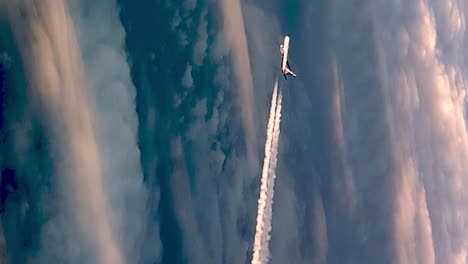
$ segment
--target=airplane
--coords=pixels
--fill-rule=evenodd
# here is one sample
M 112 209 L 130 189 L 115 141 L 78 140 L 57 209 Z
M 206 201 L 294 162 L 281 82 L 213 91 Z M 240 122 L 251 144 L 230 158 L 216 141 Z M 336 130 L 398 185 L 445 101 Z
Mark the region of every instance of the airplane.
M 281 70 L 285 79 L 287 80 L 287 79 L 286 75 L 290 75 L 294 77 L 298 77 L 297 76 L 291 69 L 288 61 L 288 57 L 289 43 L 290 39 L 289 36 L 286 35 L 284 39 L 284 40 L 283 44 L 280 44 L 280 52 L 282 56 Z

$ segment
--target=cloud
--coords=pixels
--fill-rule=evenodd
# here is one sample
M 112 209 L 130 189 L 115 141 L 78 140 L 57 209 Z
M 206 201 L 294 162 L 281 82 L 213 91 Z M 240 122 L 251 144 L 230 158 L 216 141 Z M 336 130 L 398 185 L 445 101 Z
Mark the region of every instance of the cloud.
M 207 43 L 208 39 L 207 26 L 208 24 L 206 20 L 207 10 L 206 8 L 201 12 L 200 17 L 200 21 L 198 25 L 197 34 L 197 39 L 193 48 L 194 55 L 193 56 L 193 63 L 196 65 L 201 65 L 206 55 Z
M 389 99 L 386 95 L 384 83 L 385 69 L 381 68 L 382 59 L 379 53 L 379 43 L 375 41 L 376 31 L 369 2 L 355 1 L 346 2 L 332 1 L 325 7 L 316 11 L 324 20 L 312 20 L 310 30 L 317 33 L 302 39 L 319 50 L 304 59 L 311 62 L 299 62 L 305 72 L 301 75 L 305 84 L 312 83 L 302 90 L 302 97 L 309 99 L 309 104 L 317 104 L 313 112 L 308 108 L 309 118 L 315 121 L 308 126 L 304 125 L 309 137 L 319 137 L 309 143 L 314 150 L 304 150 L 310 158 L 303 160 L 311 163 L 305 167 L 318 172 L 302 181 L 312 186 L 300 188 L 308 192 L 304 196 L 311 199 L 319 192 L 322 196 L 323 210 L 326 216 L 327 240 L 326 261 L 330 263 L 374 263 L 384 259 L 392 262 L 394 255 L 394 236 L 393 219 L 388 217 L 393 214 L 395 206 L 395 191 L 399 165 L 396 159 L 397 153 L 394 146 Z M 314 210 L 309 206 L 305 205 L 307 209 L 306 216 L 311 225 L 310 229 L 314 230 L 323 224 L 314 220 Z M 319 251 L 304 252 L 306 259 L 312 259 L 314 254 L 319 255 Z M 322 25 L 326 22 L 327 30 L 317 29 L 315 25 Z M 314 235 L 308 235 L 308 241 L 316 241 Z M 304 99 L 295 99 L 302 104 Z M 299 49 L 298 53 L 307 52 Z
M 212 63 L 218 63 L 223 58 L 228 55 L 229 47 L 228 49 L 227 40 L 224 31 L 219 31 L 214 37 L 214 42 L 210 48 L 209 58 Z
M 466 264 L 467 262 L 467 250 L 465 249 L 461 249 L 453 255 L 451 263 L 458 264 Z
M 316 197 L 321 190 L 329 187 L 339 190 L 333 196 L 325 191 L 322 205 L 328 230 L 328 261 L 334 263 L 388 260 L 400 263 L 465 261 L 463 213 L 466 209 L 466 197 L 462 191 L 466 182 L 462 176 L 467 164 L 467 146 L 465 106 L 466 81 L 464 64 L 454 55 L 462 53 L 465 34 L 463 9 L 454 1 L 413 1 L 406 3 L 395 1 L 379 1 L 375 3 L 354 1 L 343 3 L 335 1 L 324 11 L 329 32 L 323 36 L 306 37 L 302 53 L 311 52 L 306 44 L 318 46 L 317 42 L 329 44 L 325 50 L 336 52 L 337 62 L 344 91 L 311 92 L 298 89 L 296 105 L 302 106 L 294 118 L 300 120 L 301 115 L 310 114 L 306 121 L 313 119 L 310 95 L 318 95 L 334 104 L 326 105 L 332 131 L 323 131 L 315 122 L 311 125 L 301 124 L 301 136 L 329 133 L 336 156 L 331 155 L 338 164 L 331 162 L 326 172 L 332 172 L 333 177 L 318 177 L 319 189 L 312 189 L 311 196 Z M 262 51 L 256 47 L 268 48 L 262 40 L 270 35 L 255 27 L 266 17 L 263 10 L 245 4 L 243 8 L 251 54 L 252 68 L 264 70 L 269 66 L 254 66 L 262 59 Z M 275 226 L 283 226 L 283 221 L 290 221 L 293 226 L 286 235 L 291 245 L 304 244 L 295 238 L 294 226 L 303 219 L 310 219 L 314 208 L 306 204 L 304 215 L 295 215 L 295 211 L 289 208 L 290 215 L 284 213 L 273 220 L 273 238 L 272 263 L 286 251 L 282 240 L 276 240 Z M 311 57 L 309 62 L 298 62 L 305 71 L 303 79 L 310 91 L 323 83 L 309 79 L 307 65 L 319 68 L 320 74 L 331 75 L 323 58 Z M 304 184 L 300 167 L 289 174 L 296 174 L 300 186 Z M 310 225 L 301 226 L 304 230 L 323 227 L 319 220 Z M 309 255 L 295 251 L 290 258 L 307 259 Z M 347 218 L 337 218 L 344 210 L 355 211 Z M 293 159 L 301 159 L 300 154 L 316 152 L 295 151 Z M 254 84 L 262 93 L 259 78 L 254 74 Z M 220 47 L 216 59 L 224 57 L 224 50 Z M 310 140 L 302 143 L 304 149 L 311 146 Z M 347 179 L 342 182 L 338 186 L 338 179 Z M 310 234 L 305 238 L 317 238 Z M 321 252 L 318 246 L 313 252 Z M 335 181 L 329 179 L 336 176 Z
M 179 10 L 177 10 L 179 9 L 175 10 L 175 14 L 172 19 L 171 28 L 174 32 L 180 24 L 182 20 L 182 18 L 181 18 Z
M 200 66 L 203 61 L 207 45 L 207 22 L 205 18 L 207 14 L 207 9 L 205 8 L 201 10 L 198 26 L 194 21 L 195 14 L 199 13 L 197 6 L 202 6 L 195 0 L 185 0 L 181 5 L 175 6 L 170 2 L 166 2 L 166 5 L 169 10 L 175 10 L 169 12 L 174 12 L 170 26 L 171 30 L 177 34 L 180 43 L 182 47 L 186 47 L 194 41 L 196 42 L 193 56 L 193 63 Z M 197 32 L 197 38 L 193 39 L 193 32 Z M 196 30 L 195 27 L 199 27 Z
M 239 151 L 237 122 L 235 115 L 235 106 L 229 96 L 230 92 L 229 86 L 230 74 L 229 67 L 223 63 L 218 66 L 212 84 L 221 88 L 211 95 L 216 97 L 215 101 L 208 97 L 197 101 L 191 111 L 192 120 L 181 137 L 180 143 L 172 146 L 182 145 L 183 156 L 185 160 L 184 176 L 179 176 L 190 182 L 190 192 L 182 190 L 183 185 L 174 184 L 174 193 L 186 192 L 186 206 L 181 205 L 176 207 L 178 214 L 183 215 L 181 222 L 182 233 L 186 234 L 184 238 L 185 251 L 195 263 L 217 262 L 236 263 L 244 262 L 249 257 L 246 253 L 248 249 L 245 241 L 246 209 L 255 205 L 246 205 L 245 191 L 247 167 L 245 158 Z M 203 246 L 202 250 L 192 242 L 197 239 Z M 201 85 L 212 85 L 209 82 Z
M 416 234 L 420 235 L 416 239 L 416 252 L 421 252 L 418 259 L 423 263 L 435 263 L 435 256 L 433 239 L 432 232 L 432 224 L 430 218 L 429 212 L 427 206 L 427 202 L 425 189 L 420 185 L 416 191 L 416 211 L 417 209 L 416 219 L 414 225 L 416 229 Z
M 411 176 L 406 175 L 399 180 L 402 185 L 409 180 L 413 181 L 403 193 L 406 197 L 402 203 L 412 207 L 399 211 L 402 219 L 408 219 L 408 214 L 412 215 L 419 225 L 414 229 L 414 222 L 400 221 L 400 227 L 405 227 L 396 234 L 406 238 L 409 245 L 417 245 L 413 257 L 418 261 L 442 263 L 453 261 L 452 257 L 465 247 L 465 230 L 463 217 L 458 218 L 460 212 L 466 210 L 467 197 L 461 191 L 467 183 L 463 176 L 468 164 L 468 147 L 464 111 L 464 97 L 466 92 L 464 67 L 453 53 L 461 44 L 464 37 L 464 27 L 459 23 L 462 19 L 462 12 L 455 3 L 436 1 L 427 2 L 414 0 L 404 6 L 382 2 L 376 5 L 378 13 L 387 13 L 390 8 L 394 17 L 385 23 L 378 21 L 379 35 L 388 75 L 386 78 L 388 93 L 394 102 L 393 109 L 394 116 L 392 121 L 394 130 L 399 131 L 395 140 L 405 152 L 401 156 L 414 160 L 411 175 L 417 174 L 422 180 L 421 184 Z M 408 259 L 409 252 L 400 251 L 397 256 Z
M 467 183 L 463 174 L 468 163 L 468 150 L 464 110 L 466 87 L 464 63 L 454 55 L 461 53 L 465 37 L 464 14 L 456 2 L 430 1 L 414 1 L 404 3 L 396 1 L 378 1 L 372 4 L 364 2 L 358 7 L 353 7 L 353 2 L 331 4 L 331 37 L 343 78 L 344 92 L 342 109 L 345 149 L 348 153 L 358 195 L 356 209 L 361 215 L 350 223 L 357 223 L 356 242 L 353 259 L 370 261 L 374 258 L 363 251 L 368 245 L 380 253 L 380 258 L 392 260 L 398 263 L 448 263 L 459 257 L 463 259 L 466 231 L 460 213 L 466 210 L 466 195 L 461 191 Z M 329 232 L 329 256 L 333 254 L 337 244 L 334 232 Z M 375 234 L 382 234 L 391 245 L 376 239 Z M 392 217 L 390 221 L 382 216 L 381 207 Z M 378 153 L 371 147 L 370 142 L 378 142 Z M 370 199 L 378 199 L 380 208 L 374 206 Z M 328 221 L 331 231 L 335 229 L 330 216 Z M 365 224 L 365 218 L 372 219 L 375 224 Z M 341 233 L 341 238 L 346 242 L 347 234 Z M 345 249 L 354 249 L 349 243 Z M 329 211 L 329 205 L 325 204 L 325 211 Z M 380 180 L 378 184 L 370 175 Z M 363 65 L 355 70 L 356 65 Z
M 76 36 L 65 3 L 58 1 L 52 2 L 43 2 L 39 5 L 17 1 L 7 6 L 8 16 L 14 31 L 28 75 L 31 89 L 30 96 L 38 96 L 42 106 L 46 111 L 51 127 L 51 135 L 55 138 L 54 151 L 58 155 L 56 168 L 62 193 L 68 195 L 60 197 L 67 203 L 61 208 L 65 213 L 59 214 L 70 218 L 65 221 L 57 217 L 46 224 L 50 227 L 54 222 L 60 229 L 60 223 L 68 222 L 70 224 L 75 222 L 82 235 L 75 237 L 72 230 L 61 227 L 60 239 L 51 239 L 43 237 L 42 251 L 37 258 L 47 256 L 46 252 L 53 252 L 60 242 L 60 248 L 73 250 L 77 253 L 59 257 L 64 261 L 71 262 L 80 261 L 76 257 L 83 257 L 85 245 L 89 243 L 94 245 L 96 257 L 101 262 L 121 263 L 123 258 L 120 248 L 112 229 L 114 223 L 109 216 L 107 200 L 102 183 L 102 161 L 99 155 L 99 148 L 94 129 L 93 107 L 89 102 L 89 96 Z
M 91 261 L 119 263 L 131 259 L 138 261 L 141 251 L 150 249 L 142 242 L 145 235 L 147 193 L 142 183 L 142 175 L 139 161 L 140 155 L 137 145 L 137 122 L 134 103 L 135 89 L 132 85 L 123 45 L 124 32 L 119 22 L 117 8 L 113 2 L 107 1 L 98 3 L 70 1 L 68 6 L 63 2 L 44 2 L 34 4 L 19 1 L 9 5 L 8 14 L 15 31 L 29 79 L 30 95 L 46 114 L 46 124 L 50 126 L 50 134 L 53 139 L 53 155 L 56 166 L 58 191 L 60 200 L 52 218 L 43 226 L 41 252 L 35 257 L 36 261 L 60 260 L 60 262 L 72 262 Z M 154 256 L 160 253 L 158 236 L 148 240 Z
M 342 212 L 344 216 L 351 218 L 355 212 L 357 204 L 357 197 L 353 175 L 353 173 L 348 156 L 345 134 L 352 133 L 354 132 L 351 130 L 345 130 L 343 119 L 343 112 L 346 107 L 344 104 L 343 91 L 344 87 L 341 78 L 342 78 L 336 60 L 333 56 L 331 64 L 331 69 L 332 81 L 330 89 L 331 89 L 331 100 L 332 136 L 330 163 L 333 164 L 330 169 L 331 170 L 330 175 L 332 183 L 332 190 L 335 206 Z
M 302 221 L 301 206 L 294 191 L 295 177 L 281 167 L 281 150 L 278 157 L 279 159 L 279 165 L 277 171 L 278 177 L 276 178 L 275 201 L 274 199 L 272 226 L 270 248 L 271 257 L 269 262 L 273 264 L 278 263 L 308 263 L 301 255 L 300 248 L 298 246 L 302 231 L 301 226 L 309 224 Z M 279 145 L 283 145 L 281 141 Z
M 187 167 L 184 160 L 184 149 L 180 137 L 177 137 L 171 141 L 171 156 L 174 166 L 174 170 L 171 178 L 172 182 L 171 184 L 174 203 L 178 221 L 183 232 L 183 249 L 187 259 L 194 263 L 208 263 L 220 261 L 220 258 L 212 259 L 207 256 L 207 252 L 213 245 L 208 245 L 203 241 L 202 234 L 199 230 L 199 218 L 197 218 L 196 211 L 197 207 L 194 207 L 194 205 Z M 209 190 L 205 190 L 205 192 L 209 192 Z
M 183 4 L 185 10 L 189 12 L 192 11 L 193 11 L 193 8 L 194 10 L 197 4 L 197 0 L 185 0 Z
M 246 28 L 246 32 L 248 43 L 253 81 L 255 89 L 255 103 L 257 106 L 257 118 L 264 121 L 257 125 L 258 131 L 264 131 L 268 117 L 268 112 L 272 90 L 275 78 L 278 77 L 278 66 L 280 62 L 279 44 L 282 39 L 280 21 L 278 17 L 273 13 L 269 12 L 267 8 L 251 1 L 246 1 L 242 8 L 244 16 L 245 22 L 248 26 Z M 285 85 L 285 91 L 291 87 L 289 83 Z M 301 44 L 296 42 L 292 41 L 296 45 Z
M 395 176 L 400 178 L 396 187 L 396 192 L 395 197 L 396 201 L 394 215 L 396 256 L 396 261 L 403 264 L 416 263 L 421 261 L 420 256 L 430 256 L 423 254 L 429 252 L 421 252 L 421 254 L 417 251 L 415 233 L 416 215 L 418 212 L 418 203 L 415 197 L 417 195 L 416 185 L 415 168 L 411 160 L 404 156 L 402 158 L 406 164 L 401 164 L 399 175 Z M 422 243 L 429 243 L 426 241 L 419 241 Z M 418 249 L 425 249 L 421 247 Z
M 211 48 L 201 48 L 195 41 L 194 54 L 200 54 L 200 58 L 207 57 L 217 62 L 218 66 L 213 75 L 213 83 L 194 84 L 196 90 L 197 85 L 213 85 L 220 88 L 214 90 L 216 100 L 212 101 L 209 97 L 198 100 L 193 107 L 191 115 L 193 119 L 188 128 L 172 147 L 182 152 L 177 159 L 178 164 L 185 158 L 183 173 L 178 170 L 175 181 L 185 181 L 189 183 L 174 184 L 174 194 L 185 193 L 180 197 L 183 202 L 176 204 L 176 212 L 180 217 L 182 232 L 184 236 L 184 251 L 194 263 L 216 262 L 241 263 L 252 257 L 248 253 L 250 249 L 246 240 L 250 240 L 252 219 L 248 213 L 254 212 L 256 196 L 250 195 L 245 195 L 251 183 L 246 157 L 240 150 L 244 147 L 239 145 L 236 110 L 239 107 L 230 100 L 232 92 L 231 75 L 230 66 L 221 59 L 227 55 L 227 49 L 221 45 L 226 42 L 224 33 L 220 32 Z M 202 25 L 198 27 L 203 34 L 198 34 L 196 38 L 204 43 L 207 41 L 205 19 L 200 19 Z M 193 241 L 197 241 L 204 246 L 200 249 L 199 245 L 194 245 Z M 205 17 L 204 10 L 200 17 Z M 189 190 L 185 187 L 190 183 Z
M 222 17 L 225 23 L 222 31 L 213 36 L 214 41 L 207 49 L 207 18 L 203 8 L 197 31 L 197 41 L 194 46 L 194 64 L 203 62 L 205 57 L 218 65 L 213 78 L 213 85 L 220 88 L 215 101 L 203 99 L 197 102 L 192 111 L 195 121 L 190 125 L 182 144 L 187 146 L 185 155 L 190 158 L 187 167 L 193 170 L 192 190 L 191 197 L 194 219 L 186 220 L 195 227 L 184 227 L 188 230 L 198 230 L 198 235 L 205 246 L 204 250 L 197 253 L 214 262 L 241 263 L 251 259 L 249 242 L 253 237 L 255 202 L 258 197 L 244 194 L 251 188 L 256 166 L 252 164 L 257 162 L 256 154 L 257 148 L 255 131 L 263 128 L 267 123 L 260 125 L 253 122 L 257 114 L 256 101 L 252 91 L 252 79 L 248 57 L 247 42 L 243 25 L 236 24 L 243 21 L 239 3 L 221 3 L 225 12 Z M 237 109 L 241 110 L 241 119 L 248 151 L 247 157 L 240 151 L 245 146 L 239 146 L 239 131 L 237 127 Z M 224 59 L 230 52 L 234 61 L 234 75 L 238 89 L 233 85 L 230 67 Z M 229 100 L 234 92 L 238 99 L 236 104 Z M 233 13 L 229 5 L 233 5 L 238 10 Z M 258 87 L 265 95 L 267 87 Z M 275 79 L 271 78 L 270 83 L 264 82 L 271 87 Z M 260 77 L 264 79 L 264 74 L 257 68 Z M 189 252 L 197 252 L 195 246 Z M 191 242 L 191 235 L 185 239 Z M 197 232 L 188 232 L 194 236 Z M 200 261 L 203 257 L 195 257 Z M 263 64 L 266 58 L 261 58 Z
M 459 54 L 464 52 L 465 48 L 463 44 L 466 36 L 464 35 L 466 29 L 465 12 L 462 8 L 463 7 L 463 3 L 456 0 L 441 1 L 441 0 L 428 1 L 431 8 L 436 22 L 435 27 L 437 31 L 437 42 L 438 48 L 441 52 L 439 53 L 441 60 L 448 62 L 461 61 Z
M 226 42 L 231 49 L 238 89 L 239 89 L 239 105 L 241 113 L 245 138 L 245 142 L 247 150 L 247 159 L 250 164 L 249 167 L 251 171 L 249 173 L 252 178 L 256 174 L 255 171 L 258 166 L 257 149 L 259 147 L 257 137 L 258 133 L 255 124 L 256 111 L 254 101 L 251 67 L 248 46 L 240 0 L 222 0 L 220 3 L 222 14 L 224 21 L 224 27 Z
M 303 130 L 303 126 L 293 127 L 291 120 L 297 120 L 296 115 L 292 113 L 290 91 L 294 90 L 293 94 L 303 94 L 302 90 L 297 85 L 296 81 L 301 82 L 300 78 L 293 83 L 280 82 L 280 86 L 284 92 L 284 122 L 282 122 L 282 129 L 279 146 L 278 163 L 273 210 L 271 238 L 270 245 L 271 263 L 306 263 L 311 261 L 304 253 L 304 247 L 319 259 L 326 255 L 326 242 L 317 241 L 324 238 L 318 236 L 314 239 L 316 234 L 326 234 L 319 222 L 326 225 L 326 220 L 319 215 L 313 214 L 321 211 L 318 207 L 312 206 L 310 200 L 303 200 L 304 194 L 297 194 L 296 185 L 307 184 L 302 180 L 309 177 L 310 169 L 308 172 L 299 169 L 286 166 L 288 160 L 294 159 L 298 156 L 297 149 L 311 141 Z M 280 57 L 278 46 L 282 40 L 280 16 L 270 12 L 271 2 L 261 4 L 257 1 L 247 1 L 242 7 L 244 17 L 249 48 L 253 82 L 255 89 L 255 103 L 257 107 L 256 117 L 263 122 L 257 123 L 257 130 L 265 132 L 268 116 L 268 112 L 271 96 L 273 83 L 278 74 L 278 68 Z M 307 209 L 315 210 L 311 213 L 315 218 L 310 223 L 304 212 L 304 204 L 310 205 Z M 301 54 L 302 43 L 296 38 L 291 38 L 296 48 L 294 54 Z M 289 144 L 292 131 L 298 131 L 297 136 L 298 145 Z M 313 230 L 312 223 L 317 223 L 316 229 L 317 233 L 313 232 L 303 235 L 308 230 Z M 312 237 L 318 244 L 310 243 L 303 237 Z M 300 113 L 306 116 L 309 114 L 306 109 L 301 108 Z M 305 118 L 303 125 L 310 123 L 310 118 Z M 255 180 L 255 186 L 259 185 L 259 180 Z M 291 61 L 297 62 L 301 60 L 297 58 Z M 315 250 L 309 249 L 312 244 Z
M 103 165 L 103 176 L 104 188 L 109 197 L 110 207 L 112 211 L 111 216 L 115 222 L 115 232 L 124 250 L 125 258 L 137 261 L 149 261 L 138 258 L 142 255 L 150 256 L 153 261 L 161 257 L 162 246 L 158 236 L 149 237 L 145 234 L 149 225 L 155 225 L 159 223 L 149 223 L 147 206 L 155 201 L 150 201 L 147 188 L 143 183 L 143 175 L 140 160 L 140 150 L 138 146 L 138 122 L 136 110 L 136 89 L 132 82 L 124 44 L 125 38 L 125 32 L 120 22 L 117 4 L 114 0 L 106 0 L 98 3 L 93 1 L 71 1 L 71 14 L 79 31 L 79 41 L 83 56 L 83 61 L 86 71 L 86 75 L 92 95 L 96 103 L 95 112 L 97 122 L 96 127 Z
M 237 256 L 241 250 L 238 245 L 235 225 L 225 226 L 222 219 L 233 219 L 230 215 L 222 214 L 223 208 L 230 207 L 237 204 L 228 199 L 232 189 L 225 189 L 221 194 L 218 186 L 225 181 L 226 173 L 223 169 L 223 165 L 226 161 L 226 155 L 221 149 L 221 143 L 216 139 L 219 135 L 219 130 L 227 125 L 220 116 L 220 108 L 223 101 L 223 93 L 220 91 L 213 107 L 211 118 L 207 119 L 207 100 L 203 99 L 197 102 L 192 111 L 195 118 L 190 124 L 183 141 L 180 136 L 173 140 L 171 148 L 175 171 L 172 176 L 174 201 L 176 213 L 182 230 L 184 251 L 190 261 L 194 263 L 219 263 L 225 261 L 229 263 L 236 263 L 242 256 Z M 230 237 L 224 234 L 226 229 L 231 231 Z M 223 246 L 227 244 L 231 246 L 227 249 Z M 229 255 L 226 250 L 233 251 Z M 238 217 L 234 214 L 234 219 Z
M 320 193 L 317 188 L 317 190 L 313 192 L 314 197 L 312 201 L 313 205 L 313 210 L 312 214 L 314 219 L 313 220 L 314 224 L 312 229 L 313 243 L 313 254 L 312 258 L 315 263 L 327 263 L 328 245 L 327 220 L 323 204 L 322 198 Z
M 184 76 L 182 80 L 182 85 L 187 88 L 189 88 L 193 86 L 192 70 L 192 66 L 188 64 L 185 71 Z

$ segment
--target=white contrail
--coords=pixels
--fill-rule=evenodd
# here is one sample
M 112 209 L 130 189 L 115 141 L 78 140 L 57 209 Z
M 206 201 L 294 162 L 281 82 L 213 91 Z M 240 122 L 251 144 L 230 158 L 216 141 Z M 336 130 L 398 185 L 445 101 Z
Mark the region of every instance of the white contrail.
M 252 264 L 261 263 L 261 257 L 260 253 L 262 249 L 262 242 L 264 227 L 264 215 L 267 197 L 267 189 L 269 169 L 269 165 L 271 158 L 271 150 L 272 140 L 275 118 L 275 112 L 277 97 L 278 84 L 278 80 L 276 80 L 275 83 L 272 96 L 269 119 L 267 126 L 266 140 L 265 147 L 265 154 L 263 167 L 261 180 L 260 195 L 258 202 L 258 207 L 256 227 L 256 231 L 254 240 Z
M 269 250 L 269 246 L 271 226 L 272 216 L 272 211 L 274 192 L 274 186 L 276 175 L 276 170 L 278 149 L 278 145 L 280 133 L 280 128 L 282 105 L 282 92 L 280 88 L 276 108 L 275 118 L 273 134 L 270 157 L 271 158 L 269 172 L 268 182 L 267 187 L 267 191 L 266 204 L 264 218 L 264 232 L 263 232 L 261 256 L 262 256 L 262 263 L 267 263 L 269 259 L 270 255 Z

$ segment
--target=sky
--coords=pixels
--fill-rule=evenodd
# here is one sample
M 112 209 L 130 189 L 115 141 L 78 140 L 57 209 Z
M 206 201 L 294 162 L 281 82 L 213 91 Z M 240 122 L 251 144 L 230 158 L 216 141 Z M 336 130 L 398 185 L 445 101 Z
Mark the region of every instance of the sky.
M 270 263 L 467 263 L 466 195 L 468 152 L 466 121 L 467 68 L 465 15 L 468 7 L 462 0 L 293 1 L 213 0 L 155 1 L 104 0 L 16 1 L 0 1 L 0 62 L 1 100 L 0 263 L 47 263 L 54 261 L 73 263 L 247 263 L 251 262 L 266 129 L 274 82 L 278 76 L 283 98 L 270 246 Z M 290 36 L 290 64 L 299 77 L 283 80 L 277 71 L 280 63 L 279 45 L 285 33 Z

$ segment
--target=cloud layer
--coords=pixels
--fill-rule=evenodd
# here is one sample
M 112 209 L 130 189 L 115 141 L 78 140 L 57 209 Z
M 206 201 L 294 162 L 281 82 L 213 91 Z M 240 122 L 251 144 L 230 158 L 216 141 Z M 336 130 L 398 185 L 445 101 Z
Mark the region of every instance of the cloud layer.
M 38 257 L 42 260 L 56 258 L 74 262 L 83 257 L 84 244 L 79 244 L 86 241 L 96 247 L 95 255 L 98 261 L 120 263 L 124 260 L 112 229 L 113 224 L 108 214 L 109 209 L 103 187 L 102 176 L 103 167 L 94 127 L 93 105 L 89 103 L 89 92 L 85 77 L 80 52 L 73 25 L 64 2 L 45 2 L 40 5 L 18 2 L 8 5 L 8 15 L 14 28 L 16 37 L 21 46 L 22 55 L 29 77 L 32 95 L 37 95 L 40 103 L 46 112 L 52 129 L 51 134 L 55 139 L 55 151 L 60 158 L 56 160 L 58 180 L 65 203 L 61 209 L 67 214 L 60 214 L 46 225 L 43 235 L 43 253 Z M 74 233 L 69 227 L 76 223 L 81 235 Z M 57 226 L 62 228 L 61 232 L 56 230 Z M 50 251 L 48 247 L 55 248 Z M 80 237 L 85 240 L 80 242 Z
M 143 252 L 151 251 L 154 257 L 160 256 L 161 246 L 157 236 L 144 241 L 148 218 L 147 204 L 148 200 L 148 190 L 143 184 L 143 176 L 140 161 L 140 151 L 138 147 L 138 124 L 135 99 L 136 95 L 136 89 L 132 82 L 124 43 L 125 39 L 125 31 L 120 22 L 117 4 L 114 0 L 98 1 L 77 1 L 69 0 L 70 11 L 78 32 L 78 36 L 86 77 L 95 106 L 96 132 L 101 151 L 104 190 L 108 196 L 111 212 L 110 216 L 115 220 L 117 239 L 121 241 L 124 254 L 128 260 L 141 261 L 140 256 Z
M 252 169 L 258 169 L 258 160 L 257 156 L 259 144 L 258 143 L 258 132 L 256 124 L 255 126 L 257 112 L 255 107 L 251 63 L 248 46 L 243 15 L 240 1 L 236 0 L 232 1 L 228 0 L 223 0 L 220 4 L 223 16 L 226 44 L 231 48 L 233 64 L 237 83 L 239 90 L 239 105 L 242 115 L 245 137 L 245 142 L 247 150 L 247 160 L 251 166 L 249 174 L 256 175 L 256 171 Z
M 13 27 L 27 73 L 30 89 L 29 94 L 37 109 L 44 110 L 44 121 L 48 126 L 53 148 L 53 161 L 56 173 L 54 183 L 59 200 L 52 217 L 43 227 L 40 253 L 35 256 L 35 262 L 58 260 L 67 262 L 96 261 L 106 263 L 124 263 L 129 259 L 138 261 L 145 223 L 145 212 L 146 192 L 142 185 L 142 178 L 136 136 L 137 127 L 134 102 L 135 90 L 130 81 L 129 71 L 123 49 L 124 32 L 119 24 L 115 3 L 110 1 L 97 4 L 90 2 L 54 2 L 46 1 L 41 3 L 19 1 L 7 4 L 7 15 Z
M 132 49 L 134 78 L 141 81 L 137 91 L 148 107 L 140 107 L 143 135 L 151 135 L 143 148 L 146 176 L 154 187 L 151 191 L 144 186 L 137 139 L 138 129 L 134 87 L 131 81 L 124 45 L 125 33 L 120 23 L 116 4 L 109 0 L 98 2 L 69 0 L 70 9 L 64 2 L 33 3 L 36 10 L 20 1 L 7 10 L 15 30 L 29 77 L 32 98 L 37 109 L 44 111 L 52 142 L 58 194 L 57 204 L 50 205 L 53 215 L 42 231 L 42 249 L 34 260 L 140 262 L 154 261 L 181 253 L 181 258 L 194 263 L 240 263 L 250 260 L 255 222 L 255 210 L 259 180 L 257 176 L 258 155 L 268 114 L 269 98 L 279 62 L 278 44 L 283 30 L 292 36 L 291 58 L 300 77 L 284 83 L 284 108 L 270 242 L 271 263 L 377 263 L 383 260 L 398 263 L 467 263 L 467 247 L 465 176 L 468 167 L 468 140 L 466 122 L 467 57 L 464 44 L 467 40 L 465 18 L 468 7 L 464 2 L 455 0 L 365 1 L 292 1 L 287 10 L 271 1 L 222 1 L 213 5 L 209 2 L 185 0 L 180 7 L 166 1 L 169 30 L 179 45 L 168 47 L 148 38 L 148 50 Z M 181 236 L 160 241 L 159 203 L 167 202 L 175 214 L 169 226 L 179 228 Z M 157 52 L 172 51 L 174 60 L 159 66 Z M 164 254 L 163 241 L 182 252 Z M 167 187 L 161 200 L 158 185 L 164 179 Z M 18 139 L 18 153 L 30 141 Z M 299 18 L 294 22 L 280 21 L 282 16 Z M 155 75 L 159 83 L 151 83 L 145 74 Z M 220 17 L 213 16 L 217 7 L 222 11 Z

